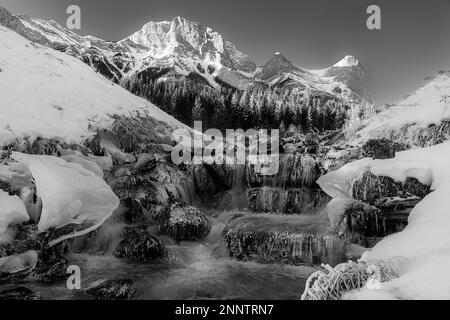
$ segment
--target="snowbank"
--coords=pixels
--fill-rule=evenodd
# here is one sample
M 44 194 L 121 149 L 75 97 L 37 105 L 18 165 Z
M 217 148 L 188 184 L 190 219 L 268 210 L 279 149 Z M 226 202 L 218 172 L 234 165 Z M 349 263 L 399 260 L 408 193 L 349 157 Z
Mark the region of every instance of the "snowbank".
M 450 264 L 450 170 L 449 162 L 450 156 L 450 141 L 432 147 L 405 151 L 398 153 L 394 159 L 382 160 L 375 160 L 365 159 L 351 163 L 334 172 L 328 174 L 320 178 L 318 183 L 331 197 L 351 197 L 351 183 L 363 170 L 370 170 L 374 175 L 387 176 L 399 181 L 404 181 L 409 177 L 418 179 L 422 183 L 430 185 L 434 191 L 425 197 L 412 211 L 408 219 L 408 225 L 403 231 L 387 237 L 380 242 L 371 250 L 365 253 L 362 259 L 366 262 L 391 259 L 399 257 L 406 259 L 400 278 L 382 285 L 383 293 L 368 294 L 365 288 L 359 297 L 357 292 L 350 297 L 397 298 L 450 298 L 450 275 L 448 271 Z
M 60 137 L 69 143 L 80 143 L 93 135 L 98 128 L 104 128 L 112 123 L 111 115 L 118 115 L 129 116 L 138 112 L 142 115 L 146 114 L 153 119 L 163 122 L 169 129 L 186 127 L 181 123 L 152 104 L 132 94 L 98 74 L 90 67 L 74 57 L 31 42 L 7 28 L 0 26 L 0 115 L 0 146 L 10 143 L 17 138 L 29 137 L 33 139 L 37 137 L 48 138 Z
M 18 196 L 11 196 L 6 192 L 0 189 L 0 243 L 7 242 L 9 237 L 8 230 L 8 226 L 28 221 L 29 220 L 29 216 L 25 207 L 25 206 Z
M 119 200 L 104 180 L 92 172 L 85 169 L 77 163 L 69 163 L 62 159 L 51 156 L 37 156 L 14 152 L 11 158 L 29 167 L 35 182 L 38 196 L 42 199 L 43 206 L 41 215 L 38 225 L 38 231 L 43 232 L 51 228 L 57 228 L 56 233 L 49 245 L 53 245 L 65 239 L 85 234 L 99 227 L 112 213 L 119 205 Z

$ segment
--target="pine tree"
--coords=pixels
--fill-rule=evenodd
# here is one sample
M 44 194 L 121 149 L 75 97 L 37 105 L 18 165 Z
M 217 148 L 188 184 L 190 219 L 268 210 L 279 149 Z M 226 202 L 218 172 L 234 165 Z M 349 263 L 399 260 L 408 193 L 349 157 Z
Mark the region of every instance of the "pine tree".
M 192 109 L 192 120 L 195 121 L 202 121 L 203 119 L 203 109 L 202 102 L 200 96 L 201 95 L 197 95 L 194 102 L 194 106 Z

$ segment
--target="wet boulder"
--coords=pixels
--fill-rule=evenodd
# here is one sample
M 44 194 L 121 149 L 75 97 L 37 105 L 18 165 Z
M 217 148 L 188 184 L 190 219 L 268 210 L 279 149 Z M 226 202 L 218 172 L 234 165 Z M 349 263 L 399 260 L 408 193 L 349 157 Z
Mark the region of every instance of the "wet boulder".
M 128 198 L 138 201 L 147 212 L 148 210 L 148 216 L 159 215 L 164 208 L 175 202 L 191 203 L 194 199 L 194 188 L 191 179 L 185 175 L 185 173 L 172 164 L 159 162 L 149 166 L 145 165 L 136 169 L 134 165 L 123 165 L 114 167 L 106 176 L 106 180 L 118 197 L 123 200 Z
M 317 216 L 289 216 L 254 214 L 249 215 L 237 214 L 229 221 L 223 232 L 224 242 L 230 256 L 243 261 L 255 261 L 261 263 L 282 263 L 296 265 L 306 264 L 311 265 L 319 265 L 323 263 L 334 265 L 343 261 L 345 253 L 345 243 L 335 235 L 328 230 L 328 221 Z
M 23 286 L 19 286 L 19 287 L 1 290 L 0 291 L 0 300 L 41 300 L 41 297 L 39 293 L 35 292 L 28 288 Z
M 342 240 L 349 244 L 351 243 L 369 247 L 373 246 L 376 241 L 387 235 L 386 230 L 386 220 L 381 210 L 375 207 L 357 200 L 336 198 L 332 200 L 327 204 L 326 211 L 328 217 L 330 221 L 331 230 L 337 234 Z
M 204 214 L 199 209 L 189 206 L 184 206 L 177 204 L 173 204 L 170 208 L 170 215 L 168 220 L 160 226 L 160 232 L 170 235 L 179 241 L 188 240 L 196 241 L 203 238 L 210 232 L 210 225 L 208 220 Z
M 38 251 L 41 250 L 43 239 L 41 234 L 40 236 L 37 230 L 37 225 L 33 224 L 22 224 L 17 226 L 13 229 L 15 235 L 14 239 L 6 244 L 0 245 L 0 247 L 4 253 L 4 255 L 12 255 L 22 253 L 30 250 L 34 250 Z
M 96 299 L 101 300 L 125 300 L 130 299 L 136 294 L 137 290 L 133 280 L 129 279 L 113 279 L 109 280 L 101 280 L 93 284 L 92 284 L 90 288 L 86 290 L 86 293 L 92 296 Z
M 124 222 L 128 224 L 135 224 L 137 223 L 144 224 L 149 222 L 149 218 L 146 216 L 146 212 L 139 200 L 130 198 L 126 198 L 121 200 L 121 204 L 118 211 L 120 215 L 119 219 Z
M 35 251 L 28 251 L 21 254 L 13 255 L 0 258 L 0 283 L 20 280 L 25 278 L 29 276 L 33 271 L 35 269 L 38 262 L 38 253 Z
M 32 277 L 33 280 L 42 282 L 47 283 L 53 283 L 61 281 L 66 280 L 68 276 L 67 273 L 67 269 L 69 266 L 69 260 L 65 257 L 60 257 L 58 261 L 57 261 L 52 264 L 48 265 L 44 263 L 39 265 L 36 269 L 34 274 Z
M 159 239 L 149 233 L 145 227 L 125 227 L 122 234 L 123 240 L 118 245 L 114 252 L 114 256 L 121 258 L 125 258 L 133 261 L 146 262 L 161 258 L 165 256 L 167 252 L 165 247 Z

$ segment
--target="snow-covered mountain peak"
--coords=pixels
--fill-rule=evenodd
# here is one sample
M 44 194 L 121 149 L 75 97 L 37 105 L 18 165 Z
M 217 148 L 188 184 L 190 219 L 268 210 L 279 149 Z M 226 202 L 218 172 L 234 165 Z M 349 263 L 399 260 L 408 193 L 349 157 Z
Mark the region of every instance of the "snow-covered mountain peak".
M 154 55 L 161 56 L 174 53 L 175 48 L 184 48 L 184 53 L 190 51 L 201 56 L 205 56 L 205 51 L 216 51 L 220 53 L 224 53 L 224 41 L 221 35 L 210 28 L 205 28 L 196 22 L 192 22 L 184 18 L 177 16 L 171 22 L 163 21 L 159 22 L 151 21 L 145 24 L 141 29 L 122 41 L 123 42 L 128 40 L 140 45 L 146 46 L 152 51 Z
M 357 58 L 353 56 L 349 55 L 347 55 L 339 61 L 335 64 L 334 63 L 334 67 L 355 67 L 359 65 L 359 62 Z
M 363 100 L 370 102 L 370 98 L 365 87 L 363 69 L 355 57 L 347 56 L 331 67 L 321 70 L 310 70 L 296 66 L 278 51 L 261 67 L 257 69 L 254 61 L 214 29 L 178 16 L 169 21 L 148 21 L 142 28 L 123 40 L 116 42 L 106 41 L 93 36 L 81 36 L 54 22 L 31 18 L 24 15 L 12 15 L 4 9 L 0 9 L 0 24 L 13 30 L 28 39 L 70 54 L 89 64 L 103 75 L 117 83 L 122 78 L 130 78 L 144 73 L 153 77 L 167 79 L 166 74 L 189 77 L 218 88 L 222 85 L 243 89 L 260 82 L 274 86 L 304 89 L 308 88 L 338 96 L 343 99 L 359 102 Z

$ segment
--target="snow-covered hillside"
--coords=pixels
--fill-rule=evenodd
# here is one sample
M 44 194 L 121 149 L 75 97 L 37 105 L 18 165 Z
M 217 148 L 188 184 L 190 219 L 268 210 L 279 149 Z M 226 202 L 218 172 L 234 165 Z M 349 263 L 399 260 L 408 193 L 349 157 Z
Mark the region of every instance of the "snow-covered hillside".
M 138 98 L 119 86 L 114 84 L 77 59 L 68 55 L 29 41 L 7 28 L 0 26 L 0 114 L 0 146 L 11 142 L 17 138 L 29 137 L 33 138 L 40 137 L 44 138 L 61 137 L 67 142 L 79 143 L 93 135 L 98 128 L 106 127 L 112 122 L 111 115 L 128 115 L 139 112 L 161 122 L 161 127 L 166 127 L 167 132 L 184 125 L 144 99 Z
M 437 76 L 427 78 L 428 82 L 422 87 L 380 113 L 373 118 L 368 120 L 366 127 L 359 131 L 354 138 L 357 143 L 371 138 L 377 138 L 388 137 L 394 131 L 398 131 L 405 126 L 411 126 L 415 129 L 424 128 L 431 124 L 438 124 L 445 120 L 450 120 L 450 72 L 441 71 Z

